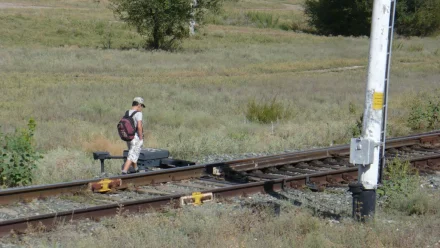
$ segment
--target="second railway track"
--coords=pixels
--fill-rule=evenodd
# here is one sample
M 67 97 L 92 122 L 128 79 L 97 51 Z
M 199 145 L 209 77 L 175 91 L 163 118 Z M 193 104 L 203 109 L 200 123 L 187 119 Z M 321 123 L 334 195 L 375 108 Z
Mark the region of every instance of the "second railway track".
M 23 231 L 30 225 L 42 225 L 49 227 L 63 220 L 79 219 L 83 218 L 98 219 L 103 216 L 115 215 L 121 206 L 132 213 L 154 208 L 160 208 L 166 205 L 176 207 L 181 205 L 184 198 L 192 198 L 191 192 L 198 191 L 216 198 L 223 198 L 232 196 L 279 191 L 286 187 L 299 188 L 306 186 L 318 190 L 323 187 L 341 183 L 347 183 L 357 179 L 357 168 L 348 162 L 349 146 L 345 145 L 327 148 L 262 157 L 185 167 L 109 178 L 115 180 L 121 179 L 122 184 L 112 190 L 128 189 L 149 196 L 142 199 L 127 201 L 118 201 L 108 204 L 52 213 L 43 214 L 0 222 L 0 236 L 7 234 L 12 230 Z M 399 157 L 409 161 L 420 170 L 429 172 L 440 169 L 440 131 L 391 139 L 386 142 L 386 154 L 387 158 Z M 0 191 L 0 204 L 6 204 L 21 200 L 40 198 L 66 193 L 75 193 L 87 190 L 100 179 L 73 182 L 4 190 Z M 153 187 L 168 182 L 188 189 L 175 192 L 167 192 Z

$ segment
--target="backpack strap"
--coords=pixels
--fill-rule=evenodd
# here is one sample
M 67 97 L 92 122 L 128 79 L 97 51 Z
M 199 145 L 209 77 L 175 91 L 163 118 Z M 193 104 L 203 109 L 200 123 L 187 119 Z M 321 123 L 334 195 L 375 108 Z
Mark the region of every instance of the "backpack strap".
M 133 121 L 134 123 L 135 121 L 135 119 L 134 121 L 133 116 L 139 111 L 134 111 L 130 116 L 131 119 L 132 117 Z M 136 134 L 138 130 L 138 126 L 137 125 L 133 123 L 136 127 L 135 130 Z M 127 115 L 129 113 L 127 110 Z
M 133 116 L 139 111 L 135 111 L 130 115 L 129 116 L 129 111 L 128 109 L 125 113 L 124 117 L 129 117 L 133 118 Z
M 134 111 L 130 116 L 131 118 L 139 111 Z M 128 112 L 127 110 L 127 114 L 128 116 Z

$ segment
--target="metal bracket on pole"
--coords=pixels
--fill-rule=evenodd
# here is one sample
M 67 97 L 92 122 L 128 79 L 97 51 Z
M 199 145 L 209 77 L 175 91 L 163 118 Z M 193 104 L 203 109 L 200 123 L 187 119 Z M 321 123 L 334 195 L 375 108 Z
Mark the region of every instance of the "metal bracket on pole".
M 374 159 L 374 147 L 377 146 L 375 142 L 369 139 L 359 138 L 353 138 L 351 139 L 350 148 L 350 163 L 355 164 L 363 165 L 364 166 L 370 164 L 372 164 Z

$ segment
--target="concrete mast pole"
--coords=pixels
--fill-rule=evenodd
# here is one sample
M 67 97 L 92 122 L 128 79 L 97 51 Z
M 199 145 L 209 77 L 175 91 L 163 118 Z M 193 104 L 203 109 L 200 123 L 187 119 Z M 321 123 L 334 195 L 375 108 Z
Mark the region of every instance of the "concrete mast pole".
M 350 190 L 353 194 L 353 218 L 364 221 L 369 217 L 374 216 L 376 201 L 376 190 L 379 178 L 379 171 L 380 165 L 383 161 L 380 157 L 385 140 L 386 112 L 386 104 L 388 88 L 389 66 L 391 51 L 395 4 L 394 0 L 374 0 L 371 30 L 369 55 L 368 74 L 363 121 L 362 138 L 352 139 L 350 155 L 350 161 L 355 164 L 359 165 L 359 176 L 358 183 L 350 185 Z

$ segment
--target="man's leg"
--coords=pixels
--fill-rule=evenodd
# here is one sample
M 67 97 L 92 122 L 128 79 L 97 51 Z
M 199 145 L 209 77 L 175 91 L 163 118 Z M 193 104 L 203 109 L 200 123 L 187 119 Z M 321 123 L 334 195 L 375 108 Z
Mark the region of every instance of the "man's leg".
M 139 157 L 142 144 L 143 144 L 143 141 L 140 140 L 135 138 L 130 143 L 130 148 L 127 159 L 126 163 L 124 165 L 123 172 L 127 173 L 128 169 L 129 169 L 130 165 L 133 165 L 134 169 L 137 170 L 137 161 Z
M 125 163 L 124 164 L 122 171 L 123 174 L 126 174 L 127 173 L 130 166 L 132 162 L 127 156 L 127 159 Z M 131 144 L 131 140 L 130 142 L 126 142 L 129 153 L 130 155 L 130 150 L 131 152 L 133 146 Z
M 125 163 L 123 168 L 122 173 L 127 173 L 127 172 L 129 168 L 132 163 L 133 162 L 129 159 L 127 159 Z

